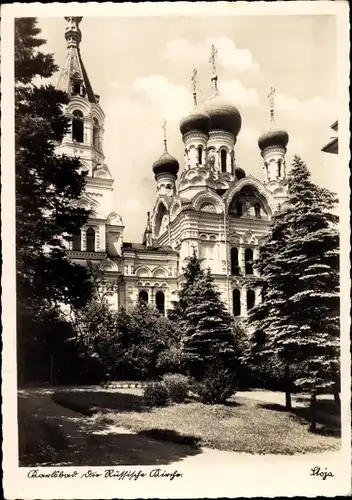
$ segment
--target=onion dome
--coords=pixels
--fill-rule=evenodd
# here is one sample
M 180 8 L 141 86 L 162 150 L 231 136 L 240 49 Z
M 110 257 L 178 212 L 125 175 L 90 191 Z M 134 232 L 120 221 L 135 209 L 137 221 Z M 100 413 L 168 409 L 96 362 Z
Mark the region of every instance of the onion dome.
M 242 122 L 239 110 L 231 103 L 223 99 L 220 95 L 217 88 L 217 75 L 213 75 L 212 78 L 213 86 L 215 91 L 213 96 L 204 104 L 204 111 L 209 115 L 211 122 L 211 130 L 220 130 L 232 133 L 236 138 L 241 128 Z
M 187 116 L 182 119 L 179 126 L 181 134 L 184 135 L 189 132 L 195 131 L 196 132 L 202 132 L 208 135 L 211 128 L 211 124 L 210 117 L 203 111 L 197 106 L 196 94 L 194 91 L 193 95 L 194 103 L 194 108 L 192 112 Z
M 177 174 L 179 170 L 179 164 L 177 160 L 166 151 L 153 163 L 153 171 L 155 175 L 157 175 L 163 173 L 169 173 L 174 175 L 178 175 Z
M 236 167 L 235 170 L 235 175 L 238 181 L 239 180 L 243 178 L 247 176 L 246 175 L 245 171 L 241 168 L 240 167 Z
M 289 139 L 288 133 L 284 130 L 277 129 L 273 129 L 261 135 L 258 140 L 258 145 L 261 150 L 262 151 L 267 148 L 271 146 L 278 146 L 284 148 L 287 146 Z

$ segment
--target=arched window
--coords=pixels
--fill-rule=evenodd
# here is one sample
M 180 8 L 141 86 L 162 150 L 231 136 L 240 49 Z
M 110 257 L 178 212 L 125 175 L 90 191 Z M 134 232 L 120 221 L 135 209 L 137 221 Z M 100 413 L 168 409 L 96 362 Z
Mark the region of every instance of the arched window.
M 236 289 L 234 289 L 233 292 L 233 315 L 236 316 L 240 316 L 241 314 L 241 309 L 240 294 L 240 290 Z
M 248 247 L 245 251 L 245 270 L 246 274 L 253 274 L 253 250 L 249 248 Z
M 81 251 L 81 233 L 79 230 L 79 232 L 73 235 L 72 240 L 72 250 L 77 251 Z
M 200 145 L 198 148 L 198 164 L 201 165 L 202 165 L 202 163 L 203 157 L 202 159 L 203 153 L 203 149 Z
M 94 116 L 93 121 L 93 146 L 98 152 L 99 150 L 99 125 L 98 121 Z
M 157 291 L 155 297 L 156 305 L 156 307 L 162 315 L 165 311 L 165 297 L 163 292 L 161 291 Z
M 243 209 L 241 201 L 237 201 L 236 204 L 236 211 L 238 217 L 239 215 L 239 217 L 243 215 Z
M 86 247 L 87 251 L 95 252 L 95 232 L 93 228 L 89 228 L 86 232 Z
M 83 114 L 81 111 L 77 110 L 73 112 L 72 127 L 72 140 L 82 143 L 84 142 L 84 129 Z
M 221 149 L 221 172 L 226 172 L 227 168 L 226 169 L 227 157 L 227 151 L 223 149 L 222 151 Z
M 281 175 L 281 160 L 278 160 L 278 176 L 280 179 Z
M 238 255 L 238 250 L 236 247 L 232 247 L 234 248 L 231 248 L 231 274 L 234 275 L 239 275 Z
M 147 304 L 149 299 L 148 294 L 148 292 L 144 290 L 141 290 L 139 293 L 139 299 L 141 302 L 145 302 Z
M 255 217 L 260 218 L 261 218 L 261 208 L 260 203 L 255 203 L 254 206 L 255 213 Z
M 80 95 L 81 91 L 81 84 L 78 82 L 73 82 L 72 87 L 72 94 L 76 95 Z
M 255 292 L 252 290 L 248 290 L 247 293 L 247 310 L 249 310 L 254 307 L 255 303 Z

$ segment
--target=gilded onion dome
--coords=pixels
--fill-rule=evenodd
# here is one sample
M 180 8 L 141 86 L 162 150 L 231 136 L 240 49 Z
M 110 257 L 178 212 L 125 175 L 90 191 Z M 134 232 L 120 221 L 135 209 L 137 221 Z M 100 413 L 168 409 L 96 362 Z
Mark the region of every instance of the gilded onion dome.
M 211 126 L 210 117 L 203 111 L 198 107 L 197 102 L 196 88 L 197 78 L 197 71 L 195 68 L 193 71 L 193 75 L 191 79 L 193 86 L 193 98 L 194 108 L 190 114 L 182 119 L 179 126 L 181 134 L 184 135 L 189 132 L 202 132 L 208 135 L 210 131 Z

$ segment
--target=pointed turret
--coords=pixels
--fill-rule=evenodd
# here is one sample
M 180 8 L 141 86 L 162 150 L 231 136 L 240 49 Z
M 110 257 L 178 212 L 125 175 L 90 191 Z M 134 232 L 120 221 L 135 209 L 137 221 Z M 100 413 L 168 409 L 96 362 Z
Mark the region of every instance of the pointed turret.
M 146 227 L 143 238 L 143 245 L 145 245 L 147 247 L 151 247 L 153 246 L 152 231 L 152 227 L 150 217 L 150 213 L 148 210 L 147 215 L 147 222 Z
M 67 47 L 65 62 L 61 70 L 58 82 L 57 88 L 65 92 L 71 96 L 76 95 L 87 98 L 90 103 L 99 104 L 99 96 L 94 93 L 81 57 L 80 50 L 80 43 L 82 39 L 81 31 L 79 26 L 82 20 L 82 17 L 65 17 L 66 23 L 65 36 Z
M 172 196 L 175 192 L 175 183 L 177 178 L 177 174 L 179 170 L 179 163 L 174 157 L 170 155 L 167 148 L 166 125 L 166 119 L 163 126 L 164 132 L 164 152 L 153 164 L 153 170 L 156 182 L 157 182 L 157 190 L 159 195 Z

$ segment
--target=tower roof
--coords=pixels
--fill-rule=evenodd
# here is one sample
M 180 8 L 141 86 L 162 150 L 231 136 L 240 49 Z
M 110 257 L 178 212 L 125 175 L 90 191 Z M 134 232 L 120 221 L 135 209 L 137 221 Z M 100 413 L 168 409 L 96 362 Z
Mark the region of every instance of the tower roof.
M 179 169 L 179 163 L 174 157 L 170 155 L 167 149 L 166 126 L 166 121 L 164 121 L 163 130 L 164 128 L 164 152 L 153 164 L 152 168 L 155 176 L 159 175 L 157 174 L 168 173 L 177 176 Z
M 181 120 L 180 125 L 180 131 L 182 135 L 186 134 L 193 131 L 198 132 L 202 132 L 208 135 L 211 127 L 210 117 L 204 112 L 200 110 L 197 104 L 196 85 L 197 70 L 194 69 L 192 78 L 193 88 L 193 96 L 194 106 L 192 111 L 185 117 Z
M 88 99 L 92 103 L 98 104 L 99 98 L 94 92 L 85 69 L 80 52 L 80 44 L 82 37 L 81 31 L 79 27 L 82 17 L 65 17 L 66 22 L 65 37 L 67 45 L 65 61 L 62 67 L 57 86 L 58 89 L 63 91 L 70 95 L 77 94 Z M 76 93 L 75 85 L 79 85 L 80 91 Z
M 276 89 L 270 86 L 270 90 L 268 96 L 270 115 L 270 126 L 269 130 L 261 135 L 258 140 L 258 145 L 261 151 L 267 148 L 272 146 L 276 146 L 284 148 L 287 146 L 289 139 L 288 133 L 284 129 L 276 128 L 275 126 L 274 103 L 274 97 Z

